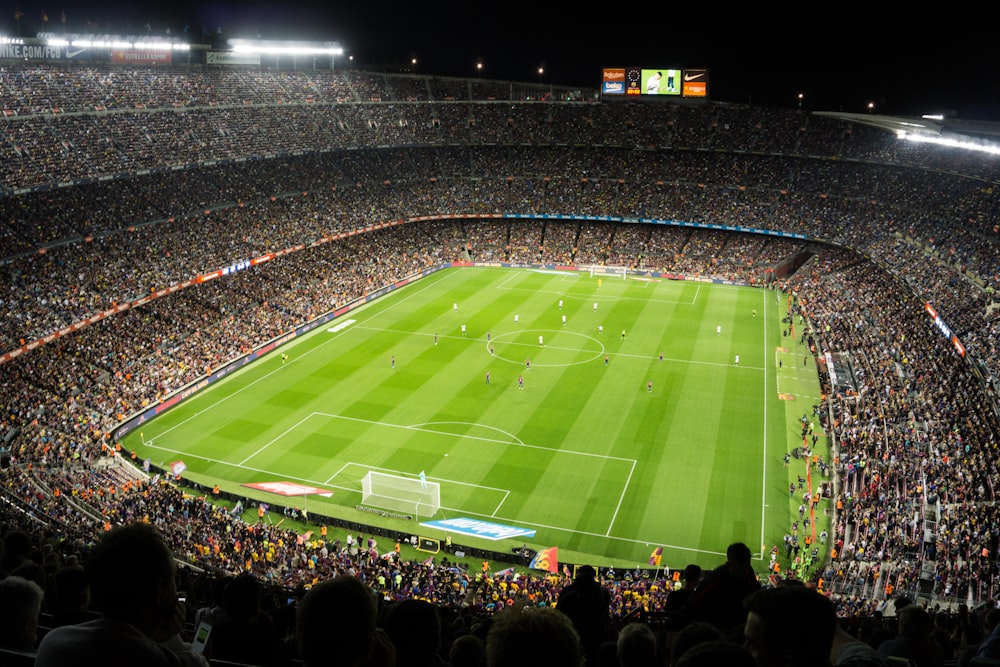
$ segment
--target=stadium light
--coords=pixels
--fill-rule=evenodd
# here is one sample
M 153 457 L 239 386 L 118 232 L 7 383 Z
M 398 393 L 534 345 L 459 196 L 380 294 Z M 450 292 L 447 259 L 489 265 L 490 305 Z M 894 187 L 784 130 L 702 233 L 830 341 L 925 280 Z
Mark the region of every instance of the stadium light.
M 168 51 L 189 51 L 191 47 L 188 43 L 166 35 L 160 36 L 127 36 L 104 34 L 79 34 L 59 35 L 49 32 L 45 32 L 37 34 L 48 46 L 57 48 L 64 47 L 125 50 Z
M 990 143 L 985 141 L 977 142 L 969 138 L 964 138 L 960 139 L 951 137 L 930 135 L 925 133 L 917 133 L 901 130 L 896 133 L 898 138 L 916 143 L 923 143 L 932 144 L 993 155 L 1000 155 L 1000 145 Z
M 229 44 L 233 52 L 238 53 L 262 55 L 278 55 L 299 56 L 324 55 L 333 57 L 343 55 L 344 51 L 340 44 L 335 42 L 314 42 L 267 40 L 229 39 Z

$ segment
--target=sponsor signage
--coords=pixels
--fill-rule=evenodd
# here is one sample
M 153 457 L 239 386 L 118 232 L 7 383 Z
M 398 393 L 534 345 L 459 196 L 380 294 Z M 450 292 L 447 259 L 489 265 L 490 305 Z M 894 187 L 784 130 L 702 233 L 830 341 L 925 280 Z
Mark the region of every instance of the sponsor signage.
M 602 83 L 602 93 L 605 95 L 625 95 L 625 68 L 606 68 L 603 70 Z
M 276 482 L 245 483 L 240 486 L 265 491 L 279 495 L 289 496 L 320 495 L 326 497 L 332 496 L 333 492 L 323 489 L 287 481 L 274 481 Z
M 260 65 L 260 58 L 259 54 L 236 53 L 213 51 L 206 52 L 206 63 L 212 65 L 251 65 L 255 66 Z
M 705 69 L 684 69 L 681 77 L 682 85 L 682 93 L 684 97 L 698 97 L 702 98 L 707 97 L 708 81 L 708 71 Z
M 120 63 L 151 64 L 168 64 L 172 62 L 172 52 L 165 50 L 155 50 L 132 49 L 128 50 L 111 50 L 111 62 Z
M 10 43 L 0 43 L 0 59 L 39 60 L 60 60 L 69 59 L 80 54 L 83 50 L 74 50 L 71 55 L 67 50 L 61 47 L 44 44 Z
M 455 518 L 437 521 L 421 522 L 421 526 L 445 530 L 451 533 L 482 538 L 495 541 L 515 537 L 535 537 L 536 531 L 532 529 L 508 526 L 470 518 Z

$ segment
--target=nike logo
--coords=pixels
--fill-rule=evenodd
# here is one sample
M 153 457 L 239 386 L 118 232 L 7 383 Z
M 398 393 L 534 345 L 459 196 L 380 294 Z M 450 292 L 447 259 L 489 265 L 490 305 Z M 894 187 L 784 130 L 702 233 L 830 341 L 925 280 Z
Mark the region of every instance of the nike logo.
M 87 49 L 83 49 L 73 50 L 67 49 L 66 56 L 69 60 L 84 52 Z
M 700 73 L 690 74 L 685 73 L 684 77 L 684 81 L 691 81 L 705 76 L 705 72 L 698 72 Z

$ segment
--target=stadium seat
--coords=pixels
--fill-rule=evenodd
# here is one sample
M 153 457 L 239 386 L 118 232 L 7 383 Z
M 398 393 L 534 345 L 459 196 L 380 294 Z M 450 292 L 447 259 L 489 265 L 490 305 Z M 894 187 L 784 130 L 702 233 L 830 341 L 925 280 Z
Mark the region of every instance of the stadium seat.
M 969 663 L 969 667 L 1000 667 L 1000 660 L 990 658 L 978 657 L 973 657 Z
M 35 663 L 35 654 L 31 653 L 23 652 L 11 649 L 0 648 L 0 665 L 7 667 L 32 667 Z

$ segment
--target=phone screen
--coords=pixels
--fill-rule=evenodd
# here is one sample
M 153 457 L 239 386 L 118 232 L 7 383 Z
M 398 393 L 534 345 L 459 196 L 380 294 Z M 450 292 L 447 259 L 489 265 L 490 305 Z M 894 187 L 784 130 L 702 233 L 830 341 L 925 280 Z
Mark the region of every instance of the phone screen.
M 212 626 L 209 623 L 201 622 L 197 628 L 191 645 L 192 647 L 192 651 L 198 654 L 202 654 L 204 650 L 212 630 Z

